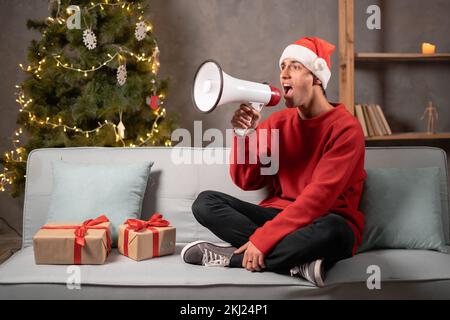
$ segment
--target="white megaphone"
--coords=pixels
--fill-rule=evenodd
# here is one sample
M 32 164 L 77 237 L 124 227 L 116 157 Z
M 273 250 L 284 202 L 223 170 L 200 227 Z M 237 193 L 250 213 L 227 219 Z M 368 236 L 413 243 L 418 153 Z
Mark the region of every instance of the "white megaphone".
M 230 103 L 248 103 L 256 110 L 260 112 L 263 106 L 273 106 L 277 105 L 281 98 L 281 94 L 280 90 L 267 84 L 258 83 L 234 78 L 225 73 L 217 62 L 213 60 L 208 60 L 200 65 L 195 75 L 192 92 L 192 96 L 195 107 L 202 113 L 209 113 L 218 106 Z M 247 133 L 247 129 L 236 128 L 235 131 L 237 135 L 243 136 Z

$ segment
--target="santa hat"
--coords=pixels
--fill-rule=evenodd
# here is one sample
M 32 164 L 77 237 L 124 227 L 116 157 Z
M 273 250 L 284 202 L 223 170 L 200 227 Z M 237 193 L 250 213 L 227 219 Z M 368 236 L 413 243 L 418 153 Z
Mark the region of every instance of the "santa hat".
M 324 89 L 326 89 L 328 83 L 331 76 L 331 67 L 330 56 L 334 50 L 335 46 L 322 39 L 315 37 L 305 37 L 298 40 L 292 44 L 286 47 L 281 56 L 279 63 L 281 69 L 282 60 L 289 58 L 297 61 L 301 63 L 315 75 L 322 83 Z

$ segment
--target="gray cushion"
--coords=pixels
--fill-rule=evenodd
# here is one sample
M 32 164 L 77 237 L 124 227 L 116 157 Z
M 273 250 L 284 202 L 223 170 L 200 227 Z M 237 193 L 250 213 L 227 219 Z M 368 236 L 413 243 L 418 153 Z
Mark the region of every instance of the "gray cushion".
M 241 268 L 222 268 L 212 267 L 208 268 L 184 263 L 180 256 L 181 249 L 185 245 L 177 244 L 176 254 L 141 261 L 137 262 L 122 255 L 114 248 L 104 264 L 96 266 L 84 265 L 80 266 L 81 279 L 82 285 L 94 285 L 151 286 L 166 286 L 179 285 L 193 287 L 200 285 L 222 284 L 229 285 L 295 285 L 313 287 L 313 285 L 301 279 L 274 273 L 253 273 Z M 58 265 L 36 265 L 34 261 L 33 248 L 28 247 L 21 250 L 0 266 L 0 284 L 41 283 L 66 283 L 68 276 L 68 266 Z
M 30 284 L 41 284 L 44 289 L 49 284 L 58 284 L 66 294 L 70 293 L 75 296 L 92 286 L 99 286 L 103 288 L 98 294 L 97 298 L 111 297 L 111 292 L 123 288 L 153 288 L 152 294 L 145 298 L 183 298 L 182 293 L 190 292 L 188 297 L 206 299 L 223 299 L 262 297 L 276 299 L 283 298 L 290 299 L 301 296 L 309 298 L 324 297 L 335 289 L 337 285 L 357 283 L 364 294 L 377 294 L 367 289 L 366 285 L 369 275 L 367 271 L 369 266 L 375 265 L 379 267 L 382 289 L 378 293 L 383 295 L 387 293 L 385 288 L 394 281 L 396 287 L 400 287 L 409 281 L 417 285 L 424 282 L 437 284 L 438 281 L 450 279 L 450 255 L 428 250 L 382 250 L 363 253 L 337 263 L 327 274 L 325 289 L 319 289 L 299 278 L 268 272 L 249 272 L 240 268 L 207 268 L 183 263 L 179 255 L 182 245 L 178 244 L 175 255 L 168 256 L 136 262 L 121 255 L 114 249 L 104 265 L 94 266 L 80 265 L 81 290 L 67 290 L 65 285 L 69 275 L 67 266 L 35 265 L 32 247 L 22 249 L 0 267 L 0 298 L 8 298 L 10 290 L 16 290 Z M 353 299 L 362 297 L 346 291 L 333 296 L 338 297 L 344 294 Z M 32 297 L 37 298 L 51 294 L 50 290 L 38 294 L 36 290 Z M 416 290 L 416 296 L 422 298 L 427 297 L 421 292 Z M 450 297 L 448 287 L 445 295 L 440 298 Z M 409 291 L 403 291 L 400 296 L 406 297 Z M 234 290 L 224 291 L 224 287 L 230 287 Z M 345 291 L 345 287 L 341 287 L 340 291 Z M 243 292 L 251 295 L 246 297 Z M 19 297 L 25 297 L 23 292 Z M 206 291 L 207 287 L 213 290 Z
M 367 284 L 362 282 L 347 283 L 319 288 L 306 287 L 295 285 L 250 285 L 246 286 L 238 285 L 211 285 L 191 287 L 181 285 L 165 286 L 163 291 L 160 286 L 118 286 L 84 285 L 81 290 L 68 290 L 66 284 L 45 283 L 37 284 L 33 283 L 16 285 L 0 284 L 0 300 L 13 299 L 25 299 L 80 300 L 94 299 L 99 300 L 111 299 L 144 300 L 152 299 L 157 300 L 186 300 L 186 296 L 191 300 L 199 299 L 236 300 L 267 300 L 320 299 L 320 300 L 331 299 L 348 300 L 376 299 L 393 300 L 403 299 L 416 300 L 421 299 L 446 300 L 450 299 L 450 280 L 441 279 L 437 280 L 402 282 L 389 281 L 381 283 L 381 290 L 368 290 Z
M 100 285 L 161 286 L 181 285 L 186 286 L 212 285 L 216 284 L 227 285 L 238 284 L 243 286 L 248 285 L 292 285 L 313 287 L 313 285 L 301 279 L 271 272 L 250 272 L 241 268 L 229 268 L 201 267 L 184 263 L 179 254 L 184 245 L 178 244 L 176 248 L 176 254 L 137 262 L 120 254 L 114 249 L 104 265 L 94 266 L 80 265 L 82 284 Z M 377 250 L 359 254 L 351 258 L 340 261 L 327 273 L 326 285 L 354 282 L 366 282 L 368 277 L 367 268 L 372 265 L 380 266 L 381 281 L 410 281 L 450 279 L 450 255 L 438 252 L 426 250 L 398 250 Z M 35 265 L 32 246 L 21 250 L 0 266 L 0 284 L 43 283 L 67 283 L 67 266 L 55 265 Z
M 47 222 L 81 222 L 88 219 L 93 219 L 101 215 L 106 215 L 111 222 L 111 229 L 113 245 L 117 245 L 118 231 L 118 226 L 130 218 L 140 218 L 142 205 L 152 162 L 146 162 L 126 164 L 94 164 L 72 163 L 57 160 L 53 162 L 53 189 L 50 199 L 49 212 Z
M 440 194 L 440 169 L 436 167 L 426 168 L 384 168 L 366 169 L 367 175 L 359 209 L 365 214 L 365 228 L 363 238 L 363 242 L 358 252 L 379 248 L 431 249 L 445 252 L 444 246 L 445 242 L 442 221 L 442 212 Z

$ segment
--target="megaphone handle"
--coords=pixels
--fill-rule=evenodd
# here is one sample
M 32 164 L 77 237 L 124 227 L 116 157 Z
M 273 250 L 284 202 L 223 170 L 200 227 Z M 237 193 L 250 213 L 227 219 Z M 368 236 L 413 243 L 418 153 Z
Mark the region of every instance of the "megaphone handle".
M 264 106 L 264 104 L 262 103 L 254 102 L 250 102 L 250 106 L 254 109 L 259 112 L 261 112 L 261 111 Z
M 234 128 L 234 130 L 235 134 L 241 137 L 245 136 L 247 133 L 248 129 L 236 128 Z
M 244 136 L 248 134 L 253 132 L 254 130 L 253 128 L 247 129 L 234 128 L 235 133 L 239 136 Z M 263 103 L 255 102 L 250 102 L 250 106 L 257 111 L 260 112 L 264 106 L 264 104 Z

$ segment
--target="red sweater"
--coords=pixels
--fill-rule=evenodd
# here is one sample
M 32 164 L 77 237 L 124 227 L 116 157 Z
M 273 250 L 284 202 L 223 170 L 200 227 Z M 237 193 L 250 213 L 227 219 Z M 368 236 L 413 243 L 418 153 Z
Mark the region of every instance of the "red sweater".
M 286 109 L 276 112 L 258 126 L 255 133 L 249 134 L 259 136 L 259 130 L 275 128 L 279 129 L 279 169 L 275 175 L 261 175 L 260 169 L 264 166 L 259 161 L 255 164 L 237 164 L 237 156 L 243 149 L 238 150 L 238 139 L 246 139 L 245 150 L 246 156 L 259 151 L 260 140 L 257 150 L 249 150 L 249 137 L 239 137 L 234 135 L 231 157 L 230 174 L 235 184 L 243 190 L 255 190 L 269 186 L 269 196 L 258 204 L 262 206 L 283 209 L 277 216 L 257 229 L 249 240 L 264 254 L 269 253 L 279 241 L 292 232 L 311 223 L 328 212 L 333 212 L 345 218 L 355 234 L 354 255 L 361 242 L 364 223 L 363 214 L 358 209 L 366 173 L 364 169 L 365 141 L 362 129 L 357 119 L 348 112 L 343 104 L 333 104 L 334 109 L 310 119 L 301 119 L 296 108 Z M 270 155 L 271 144 L 269 131 L 267 141 L 267 148 Z

